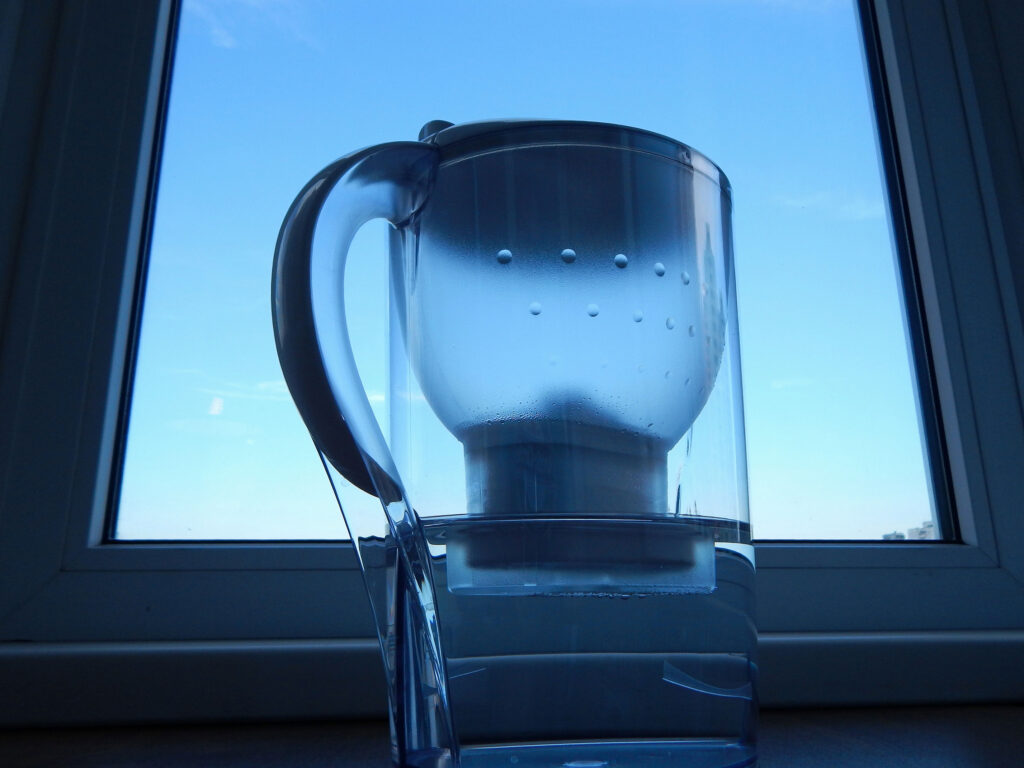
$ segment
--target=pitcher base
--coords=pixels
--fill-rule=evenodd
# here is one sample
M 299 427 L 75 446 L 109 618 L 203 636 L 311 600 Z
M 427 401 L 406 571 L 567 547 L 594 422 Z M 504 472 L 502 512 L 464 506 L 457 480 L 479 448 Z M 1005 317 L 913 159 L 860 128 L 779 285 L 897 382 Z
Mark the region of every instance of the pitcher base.
M 757 765 L 756 750 L 752 745 L 723 740 L 696 739 L 663 740 L 639 739 L 595 742 L 550 742 L 470 746 L 462 748 L 458 768 L 742 768 Z M 449 753 L 410 755 L 405 768 L 456 768 Z

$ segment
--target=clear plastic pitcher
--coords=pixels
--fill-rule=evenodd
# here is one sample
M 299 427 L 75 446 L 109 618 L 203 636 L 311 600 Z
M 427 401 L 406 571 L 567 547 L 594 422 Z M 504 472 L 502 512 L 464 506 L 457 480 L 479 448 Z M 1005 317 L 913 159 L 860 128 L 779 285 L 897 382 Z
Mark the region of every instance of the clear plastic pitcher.
M 728 181 L 715 165 L 688 146 L 651 132 L 594 122 L 504 121 L 463 125 L 429 122 L 418 141 L 386 144 L 353 153 L 323 170 L 300 192 L 283 225 L 275 259 L 273 298 L 278 351 L 289 388 L 333 481 L 365 575 L 386 664 L 394 762 L 404 766 L 741 766 L 756 764 L 756 635 L 753 623 L 753 555 L 749 527 Z M 343 286 L 347 248 L 358 227 L 375 217 L 390 221 L 390 299 L 380 318 L 389 325 L 387 418 L 377 421 L 358 376 L 347 333 Z

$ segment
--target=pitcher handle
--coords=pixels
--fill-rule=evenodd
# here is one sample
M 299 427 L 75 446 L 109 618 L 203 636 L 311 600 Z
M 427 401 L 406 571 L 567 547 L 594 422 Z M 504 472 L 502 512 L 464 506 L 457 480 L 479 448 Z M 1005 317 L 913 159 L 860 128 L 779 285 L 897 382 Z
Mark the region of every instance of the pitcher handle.
M 318 449 L 349 482 L 367 492 L 379 496 L 387 479 L 398 481 L 394 464 L 358 374 L 348 336 L 344 306 L 344 275 L 346 258 L 353 237 L 362 224 L 380 217 L 399 228 L 407 225 L 424 204 L 436 173 L 438 150 L 432 145 L 416 142 L 392 142 L 357 151 L 332 163 L 311 179 L 292 203 L 281 229 L 275 252 L 272 283 L 273 324 L 279 358 L 289 391 Z M 370 473 L 378 480 L 376 489 Z

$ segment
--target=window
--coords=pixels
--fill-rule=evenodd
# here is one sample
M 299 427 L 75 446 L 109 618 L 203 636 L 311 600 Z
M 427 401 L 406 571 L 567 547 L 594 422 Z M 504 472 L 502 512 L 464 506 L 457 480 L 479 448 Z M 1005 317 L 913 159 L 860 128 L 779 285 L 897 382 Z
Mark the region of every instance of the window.
M 0 669 L 7 689 L 21 692 L 2 705 L 7 722 L 211 716 L 300 716 L 374 712 L 377 653 L 357 571 L 346 545 L 327 543 L 130 544 L 106 541 L 104 524 L 119 418 L 125 406 L 124 377 L 141 247 L 148 227 L 162 91 L 175 8 L 124 1 L 101 4 L 11 3 L 4 7 L 0 56 L 4 253 L 0 282 L 5 298 L 0 354 L 0 633 Z M 757 551 L 765 701 L 855 703 L 1012 697 L 1024 686 L 1018 660 L 1024 643 L 1024 535 L 1017 512 L 1024 500 L 1021 329 L 1004 205 L 1021 163 L 1012 136 L 999 53 L 1020 24 L 1019 14 L 995 5 L 913 7 L 889 0 L 862 5 L 868 52 L 884 99 L 882 143 L 899 149 L 893 199 L 905 202 L 917 292 L 927 328 L 935 390 L 963 543 L 764 544 Z
M 306 179 L 341 153 L 379 142 L 413 138 L 419 124 L 439 115 L 455 122 L 521 116 L 618 122 L 658 131 L 692 144 L 722 166 L 732 181 L 751 502 L 755 536 L 761 539 L 934 539 L 956 535 L 947 518 L 935 519 L 904 318 L 855 3 L 741 2 L 639 3 L 521 2 L 495 35 L 494 12 L 460 0 L 420 7 L 385 2 L 366 7 L 186 2 L 181 7 L 125 459 L 115 530 L 116 539 L 332 539 L 346 536 L 334 500 L 280 375 L 272 337 L 267 291 L 274 242 L 284 213 Z M 385 335 L 371 320 L 383 318 L 386 299 L 385 229 L 364 230 L 348 262 L 349 321 L 366 385 L 383 399 Z M 939 460 L 938 507 L 945 512 L 944 463 Z

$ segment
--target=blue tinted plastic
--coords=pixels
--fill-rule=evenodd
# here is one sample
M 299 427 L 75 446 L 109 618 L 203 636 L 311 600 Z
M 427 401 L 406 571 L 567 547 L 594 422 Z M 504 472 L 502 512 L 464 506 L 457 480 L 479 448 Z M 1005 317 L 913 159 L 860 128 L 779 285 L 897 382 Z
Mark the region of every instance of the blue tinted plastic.
M 514 122 L 444 127 L 422 144 L 382 145 L 340 161 L 303 190 L 283 228 L 275 276 L 275 326 L 285 375 L 300 411 L 324 454 L 366 577 L 387 667 L 395 762 L 404 765 L 748 765 L 755 759 L 756 675 L 752 558 L 747 503 L 728 184 L 717 167 L 683 144 L 646 132 L 602 124 Z M 349 350 L 340 295 L 344 252 L 356 227 L 376 215 L 392 221 L 389 374 L 387 439 L 375 423 Z

